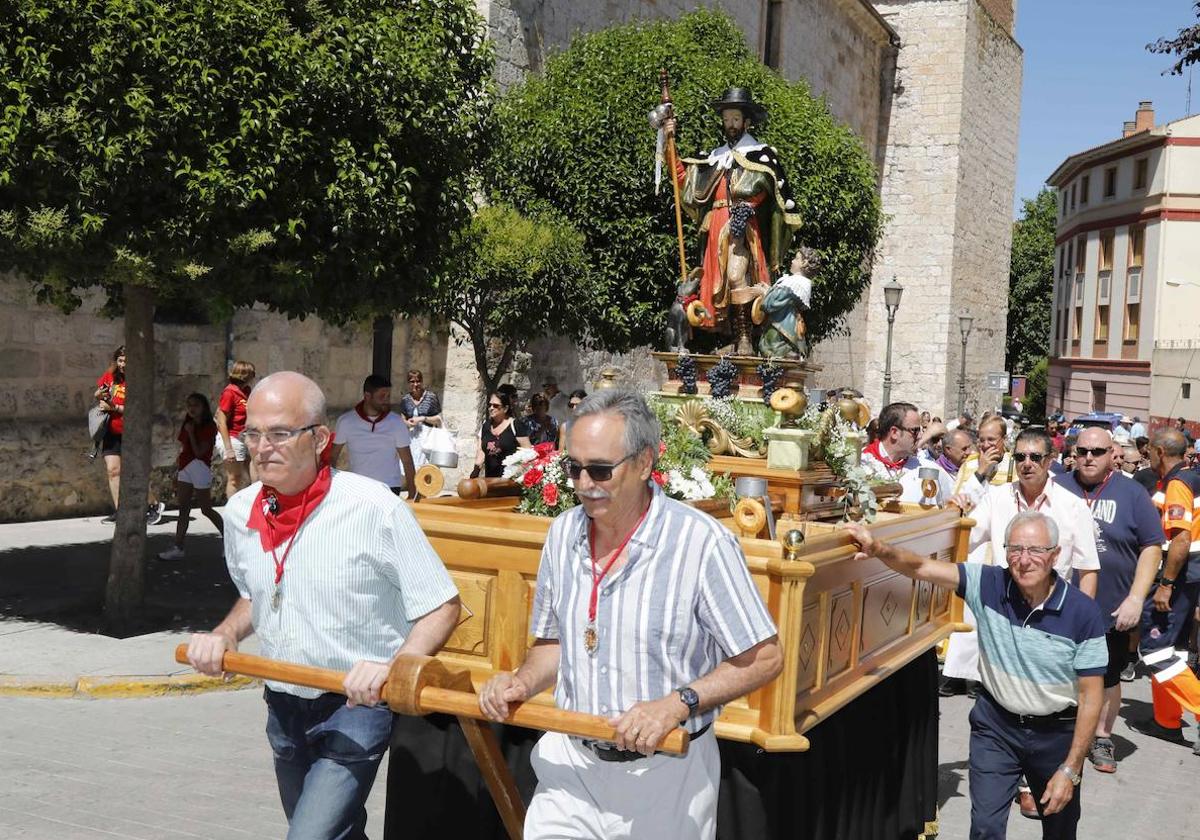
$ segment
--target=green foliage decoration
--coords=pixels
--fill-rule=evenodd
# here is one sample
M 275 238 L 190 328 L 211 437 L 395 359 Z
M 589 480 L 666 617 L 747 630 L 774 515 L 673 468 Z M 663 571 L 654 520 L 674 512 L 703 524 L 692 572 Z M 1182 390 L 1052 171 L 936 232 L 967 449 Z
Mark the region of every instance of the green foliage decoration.
M 812 312 L 806 317 L 813 342 L 837 331 L 869 282 L 869 264 L 881 228 L 881 214 L 874 166 L 855 134 L 832 117 L 824 103 L 811 95 L 805 83 L 786 81 L 755 58 L 737 26 L 725 14 L 702 9 L 670 22 L 638 22 L 575 38 L 568 48 L 548 60 L 543 73 L 510 90 L 498 103 L 495 115 L 496 147 L 487 161 L 485 183 L 493 200 L 507 201 L 523 212 L 549 206 L 574 222 L 585 235 L 599 298 L 591 333 L 599 344 L 617 351 L 655 340 L 679 278 L 672 192 L 668 172 L 657 196 L 653 184 L 655 138 L 645 116 L 659 101 L 658 70 L 668 69 L 679 123 L 679 151 L 684 158 L 721 144 L 720 120 L 709 103 L 731 85 L 747 86 L 770 111 L 768 123 L 753 130 L 757 138 L 777 148 L 804 224 L 798 239 L 816 250 L 822 269 L 814 281 Z M 695 225 L 686 224 L 690 265 L 696 265 L 698 242 Z
M 231 307 L 260 301 L 291 315 L 319 314 L 334 321 L 407 306 L 418 294 L 450 231 L 467 216 L 473 193 L 467 174 L 481 153 L 492 62 L 471 0 L 352 0 L 336 4 L 307 0 L 193 0 L 173 4 L 147 0 L 1 0 L 0 16 L 0 266 L 15 267 L 38 286 L 42 299 L 68 309 L 79 303 L 78 289 L 101 284 L 119 301 L 121 283 L 150 286 L 162 302 L 197 289 Z
M 1022 217 L 1013 224 L 1012 250 L 1010 267 L 1007 330 L 1007 363 L 1009 371 L 1027 374 L 1046 354 L 1050 340 L 1051 304 L 1053 293 L 1055 235 L 1057 209 L 1054 191 L 1044 187 L 1034 199 L 1024 199 Z

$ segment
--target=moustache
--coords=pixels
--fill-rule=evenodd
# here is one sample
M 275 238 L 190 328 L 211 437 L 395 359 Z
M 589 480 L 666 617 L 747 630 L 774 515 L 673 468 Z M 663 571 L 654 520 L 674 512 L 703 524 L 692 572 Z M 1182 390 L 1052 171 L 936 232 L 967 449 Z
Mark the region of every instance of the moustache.
M 595 501 L 611 499 L 611 494 L 605 491 L 597 489 L 583 491 L 576 489 L 576 495 L 580 498 Z

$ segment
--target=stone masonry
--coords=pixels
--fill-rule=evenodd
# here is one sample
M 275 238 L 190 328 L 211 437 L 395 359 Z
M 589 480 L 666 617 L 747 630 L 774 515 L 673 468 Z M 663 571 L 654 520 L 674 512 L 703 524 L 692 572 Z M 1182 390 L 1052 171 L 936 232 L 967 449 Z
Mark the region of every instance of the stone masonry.
M 123 343 L 123 323 L 100 315 L 101 294 L 89 294 L 80 308 L 68 316 L 36 302 L 28 284 L 10 275 L 0 277 L 0 521 L 15 521 L 104 512 L 111 506 L 101 463 L 88 460 L 86 413 L 92 403 L 96 380 L 105 369 L 114 349 Z M 152 485 L 161 500 L 171 499 L 177 436 L 187 394 L 197 390 L 214 403 L 225 383 L 227 340 L 232 358 L 252 361 L 261 375 L 277 370 L 296 369 L 313 377 L 325 391 L 333 417 L 361 399 L 361 381 L 372 361 L 370 324 L 341 328 L 312 317 L 301 322 L 259 309 L 239 310 L 229 324 L 202 325 L 156 324 L 156 398 Z M 403 372 L 411 366 L 423 368 L 428 386 L 439 392 L 444 380 L 445 337 L 418 321 L 397 320 L 392 371 L 404 390 Z M 213 491 L 221 496 L 219 479 Z

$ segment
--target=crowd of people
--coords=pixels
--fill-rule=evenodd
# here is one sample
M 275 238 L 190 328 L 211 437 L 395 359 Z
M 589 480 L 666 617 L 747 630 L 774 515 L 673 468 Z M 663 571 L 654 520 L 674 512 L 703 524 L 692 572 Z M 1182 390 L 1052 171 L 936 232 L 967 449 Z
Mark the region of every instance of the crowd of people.
M 866 529 L 850 528 L 862 551 L 913 577 L 955 588 L 966 604 L 965 621 L 977 629 L 950 637 L 939 694 L 966 693 L 976 699 L 971 713 L 970 780 L 973 837 L 1002 837 L 1013 801 L 1025 817 L 1043 820 L 1043 837 L 1075 837 L 1080 812 L 1078 792 L 1085 760 L 1098 772 L 1115 773 L 1119 764 L 1111 734 L 1121 708 L 1121 684 L 1145 674 L 1151 681 L 1154 719 L 1127 721 L 1137 731 L 1181 745 L 1184 714 L 1200 719 L 1197 643 L 1200 620 L 1200 471 L 1193 469 L 1198 449 L 1183 420 L 1148 433 L 1138 418 L 1122 416 L 1115 427 L 1068 428 L 1061 416 L 1025 429 L 997 414 L 984 415 L 977 427 L 969 414 L 945 424 L 909 403 L 895 403 L 882 409 L 863 454 L 863 465 L 878 476 L 900 484 L 902 501 L 928 501 L 920 479 L 938 475 L 938 501 L 959 506 L 973 520 L 968 561 L 957 568 L 881 544 Z M 1200 738 L 1191 751 L 1200 757 Z
M 533 392 L 522 405 L 517 387 L 511 384 L 503 384 L 488 396 L 485 419 L 480 429 L 477 454 L 471 477 L 498 478 L 503 475 L 503 461 L 519 449 L 550 442 L 560 449 L 564 448 L 566 422 L 588 394 L 582 389 L 572 391 L 569 395 L 559 391 L 556 378 L 547 377 L 540 392 Z

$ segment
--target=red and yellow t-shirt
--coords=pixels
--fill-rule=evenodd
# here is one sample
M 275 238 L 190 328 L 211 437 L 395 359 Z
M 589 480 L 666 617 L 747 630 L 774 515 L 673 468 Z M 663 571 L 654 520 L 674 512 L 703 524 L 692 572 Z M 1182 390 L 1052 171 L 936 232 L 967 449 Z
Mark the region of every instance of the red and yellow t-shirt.
M 123 408 L 125 404 L 126 384 L 123 380 L 119 382 L 114 381 L 113 372 L 105 372 L 97 381 L 97 387 L 105 387 L 109 388 L 110 398 L 106 401 L 115 406 Z M 109 432 L 114 435 L 123 435 L 123 413 L 110 413 Z
M 220 397 L 219 404 L 219 409 L 224 413 L 228 430 L 231 437 L 236 437 L 244 431 L 246 424 L 246 408 L 248 393 L 240 386 L 231 382 L 225 388 Z

